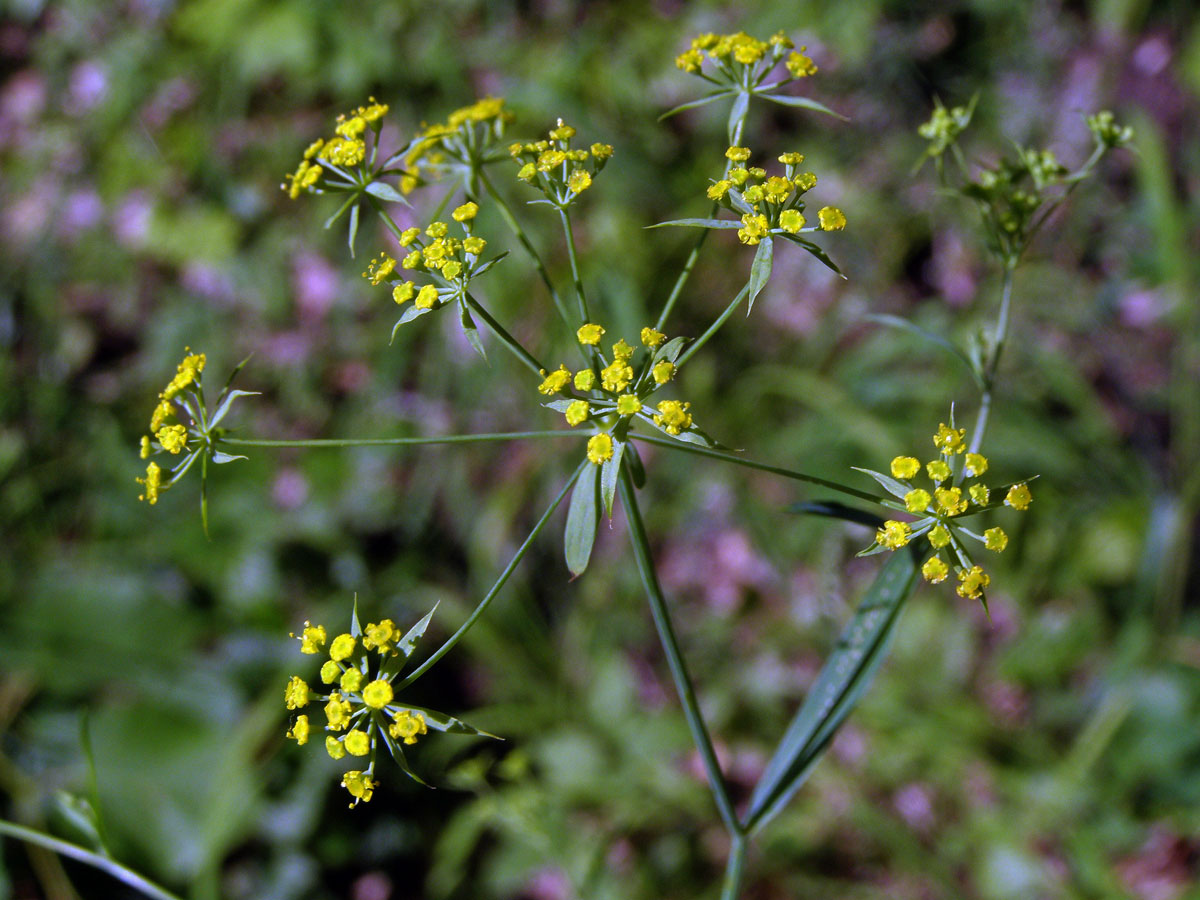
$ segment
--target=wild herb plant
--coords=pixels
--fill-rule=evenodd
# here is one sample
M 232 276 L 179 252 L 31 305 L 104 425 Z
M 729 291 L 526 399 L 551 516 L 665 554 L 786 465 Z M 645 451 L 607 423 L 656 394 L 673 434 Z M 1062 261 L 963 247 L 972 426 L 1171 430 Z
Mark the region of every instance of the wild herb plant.
M 405 631 L 389 619 L 361 625 L 355 607 L 347 630 L 332 637 L 324 625 L 306 622 L 297 638 L 303 655 L 325 657 L 318 672 L 294 675 L 285 687 L 289 738 L 304 746 L 315 732 L 314 703 L 322 707 L 325 751 L 335 759 L 362 759 L 341 780 L 354 805 L 371 800 L 380 778 L 382 750 L 418 781 L 403 752 L 431 731 L 483 734 L 457 717 L 406 703 L 401 693 L 449 652 L 485 612 L 569 494 L 564 529 L 564 559 L 573 577 L 587 572 L 598 526 L 620 504 L 655 628 L 731 848 L 720 897 L 738 897 L 750 842 L 802 785 L 886 657 L 900 612 L 920 579 L 936 584 L 955 576 L 957 595 L 984 603 L 992 579 L 976 555 L 1004 551 L 1010 540 L 1002 524 L 974 525 L 975 520 L 1029 509 L 1033 476 L 999 486 L 983 480 L 991 465 L 982 452 L 1010 327 L 1015 272 L 1035 235 L 1107 152 L 1133 137 L 1106 112 L 1086 118 L 1095 149 L 1083 165 L 1071 172 L 1049 151 L 1020 147 L 986 166 L 972 162 L 959 144 L 975 107 L 937 108 L 920 130 L 943 187 L 976 204 L 987 249 L 1004 277 L 995 322 L 965 348 L 895 317 L 876 316 L 876 321 L 922 334 L 964 363 L 980 394 L 972 428 L 958 427 L 954 406 L 932 435 L 933 452 L 894 457 L 885 471 L 858 468 L 871 479 L 858 488 L 829 477 L 757 461 L 728 447 L 737 435 L 709 435 L 702 415 L 675 389 L 686 366 L 745 305 L 747 316 L 772 275 L 774 252 L 806 252 L 841 276 L 827 243 L 853 219 L 823 196 L 820 181 L 795 148 L 756 154 L 743 139 L 753 100 L 837 115 L 817 102 L 788 91 L 818 72 L 814 63 L 781 32 L 764 42 L 741 33 L 699 36 L 676 61 L 677 68 L 710 83 L 711 92 L 664 115 L 729 101 L 726 150 L 712 153 L 714 178 L 704 187 L 709 213 L 647 226 L 698 228 L 698 236 L 657 317 L 634 335 L 612 335 L 603 307 L 591 301 L 583 282 L 572 222 L 584 194 L 603 190 L 603 171 L 622 151 L 592 137 L 586 140 L 560 118 L 540 140 L 509 140 L 513 116 L 500 98 L 479 99 L 393 149 L 380 146 L 387 106 L 374 100 L 338 118 L 330 135 L 314 142 L 282 186 L 292 198 L 335 196 L 340 200 L 325 227 L 343 222 L 353 257 L 363 215 L 378 217 L 396 242 L 373 255 L 362 275 L 399 309 L 392 331 L 425 327 L 424 318 L 451 306 L 469 343 L 490 366 L 479 322 L 525 370 L 531 421 L 563 422 L 546 430 L 445 436 L 270 440 L 235 435 L 223 425 L 234 401 L 250 393 L 226 386 L 209 408 L 201 383 L 206 358 L 188 351 L 154 408 L 141 456 L 154 456 L 140 482 L 149 505 L 200 463 L 202 519 L 206 522 L 208 465 L 233 462 L 244 448 L 448 444 L 521 441 L 568 442 L 574 470 L 470 616 L 436 651 L 405 672 L 434 611 Z M 871 526 L 875 537 L 859 555 L 890 554 L 811 689 L 780 740 L 748 802 L 738 807 L 722 771 L 657 572 L 637 493 L 650 477 L 638 444 L 720 460 L 832 491 L 848 501 L 810 500 L 796 509 Z M 540 278 L 575 355 L 571 364 L 546 365 L 490 313 L 481 293 L 482 277 L 509 254 L 491 249 L 500 238 L 478 233 L 477 214 L 487 205 L 496 210 Z M 743 286 L 702 334 L 670 336 L 667 325 L 712 230 L 733 230 L 742 244 L 756 248 Z M 525 229 L 514 198 L 559 219 L 572 279 L 560 290 Z M 419 189 L 439 184 L 447 190 L 423 227 L 400 228 L 391 214 Z

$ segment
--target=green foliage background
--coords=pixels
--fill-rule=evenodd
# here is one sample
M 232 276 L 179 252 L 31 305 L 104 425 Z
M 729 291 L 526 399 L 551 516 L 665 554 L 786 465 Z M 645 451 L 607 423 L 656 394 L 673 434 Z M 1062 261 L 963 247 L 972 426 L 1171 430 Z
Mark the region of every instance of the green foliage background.
M 981 94 L 973 140 L 982 157 L 1009 138 L 1049 146 L 1073 164 L 1090 148 L 1080 113 L 1109 106 L 1138 129 L 1137 154 L 1117 152 L 1041 237 L 1017 277 L 1015 329 L 987 451 L 1000 480 L 1040 472 L 1036 503 L 995 568 L 991 619 L 945 590 L 920 590 L 901 623 L 893 658 L 809 785 L 764 835 L 751 859 L 750 898 L 1200 898 L 1200 626 L 1195 549 L 1200 415 L 1196 281 L 1200 26 L 1188 3 L 807 3 L 335 2 L 331 0 L 7 0 L 0 29 L 4 81 L 0 91 L 0 780 L 6 817 L 72 834 L 60 792 L 87 793 L 79 720 L 88 714 L 103 821 L 117 857 L 192 898 L 694 898 L 713 893 L 725 841 L 662 664 L 620 522 L 602 530 L 590 571 L 569 584 L 556 533 L 540 543 L 481 626 L 414 690 L 414 701 L 465 714 L 505 743 L 426 738 L 413 757 L 435 792 L 393 774 L 370 804 L 350 813 L 332 761 L 283 743 L 282 685 L 300 659 L 285 635 L 307 617 L 338 628 L 356 591 L 366 615 L 410 622 L 441 600 L 429 642 L 448 634 L 486 589 L 575 462 L 547 443 L 451 450 L 265 451 L 215 472 L 211 540 L 201 534 L 195 478 L 150 508 L 136 502 L 137 437 L 185 345 L 208 352 L 213 381 L 252 351 L 234 424 L 253 436 L 361 436 L 555 427 L 521 373 L 495 344 L 485 367 L 446 316 L 423 319 L 387 346 L 393 305 L 357 275 L 385 235 L 363 228 L 357 262 L 322 224 L 333 200 L 288 201 L 277 183 L 336 113 L 376 95 L 405 135 L 480 95 L 504 95 L 519 115 L 514 136 L 537 136 L 559 116 L 618 150 L 579 216 L 586 280 L 613 333 L 632 337 L 666 296 L 691 236 L 641 230 L 655 221 L 705 212 L 704 188 L 724 149 L 720 113 L 707 108 L 660 124 L 657 115 L 700 91 L 671 61 L 698 31 L 790 32 L 822 67 L 810 90 L 851 122 L 754 106 L 747 131 L 751 147 L 804 152 L 822 180 L 813 196 L 844 208 L 851 227 L 824 241 L 851 279 L 840 284 L 808 257 L 782 249 L 766 294 L 688 367 L 681 386 L 706 431 L 758 458 L 839 479 L 919 449 L 952 402 L 973 413 L 971 381 L 941 350 L 864 320 L 886 311 L 963 340 L 992 316 L 998 287 L 966 207 L 938 194 L 931 171 L 910 175 L 934 96 L 955 104 Z M 690 660 L 731 777 L 744 797 L 879 559 L 854 560 L 862 529 L 787 515 L 788 504 L 822 495 L 685 457 L 648 453 L 647 517 Z M 496 316 L 547 359 L 566 355 L 546 296 L 516 252 L 485 279 Z M 744 282 L 752 252 L 714 235 L 670 330 L 697 335 Z M 56 860 L 6 841 L 0 861 L 0 898 L 73 897 Z M 528 217 L 558 276 L 568 274 L 553 222 L 532 207 Z M 123 896 L 104 878 L 66 864 L 80 897 Z M 503 224 L 485 208 L 481 233 L 502 244 Z

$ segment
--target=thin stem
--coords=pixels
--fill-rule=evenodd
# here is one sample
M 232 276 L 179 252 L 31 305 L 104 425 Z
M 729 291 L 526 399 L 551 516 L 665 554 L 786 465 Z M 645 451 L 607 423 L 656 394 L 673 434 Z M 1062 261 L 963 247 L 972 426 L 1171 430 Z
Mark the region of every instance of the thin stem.
M 356 439 L 301 439 L 275 440 L 221 437 L 220 445 L 256 447 L 309 447 L 313 448 L 369 446 L 398 446 L 477 443 L 527 439 L 543 439 L 575 435 L 574 431 L 537 431 L 390 438 Z
M 727 863 L 720 900 L 737 900 L 740 889 L 748 846 L 747 838 L 741 834 L 731 834 L 732 841 L 729 858 Z
M 501 215 L 533 262 L 538 273 L 549 292 L 558 311 L 564 322 L 570 325 L 571 321 L 565 303 L 555 286 L 542 259 L 513 213 L 510 207 L 503 197 L 492 184 L 482 167 L 479 170 L 480 182 L 495 202 Z
M 703 447 L 698 445 L 649 434 L 629 433 L 630 438 L 682 452 L 733 463 L 745 467 L 778 475 L 789 479 L 818 485 L 875 504 L 882 504 L 882 498 L 840 483 L 788 469 L 758 462 L 732 454 Z
M 653 618 L 693 739 L 705 768 L 713 795 L 721 818 L 732 836 L 742 834 L 742 828 L 738 820 L 693 688 L 669 615 L 666 602 L 658 582 L 645 529 L 635 495 L 631 477 L 626 469 L 622 468 L 619 481 L 621 499 L 626 512 L 630 536 L 639 571 L 645 587 Z
M 546 369 L 541 363 L 520 344 L 468 291 L 463 298 L 467 306 L 485 322 L 496 337 L 525 365 L 540 377 Z
M 1006 262 L 1004 269 L 1002 298 L 993 340 L 993 348 L 986 370 L 983 375 L 984 388 L 981 399 L 981 403 L 968 452 L 978 453 L 988 422 L 992 401 L 995 378 L 1002 353 L 1006 343 L 1010 320 L 1011 302 L 1015 263 Z
M 394 687 L 397 691 L 407 686 L 415 681 L 455 646 L 482 615 L 520 562 L 538 535 L 561 503 L 584 469 L 590 462 L 584 460 L 575 471 L 538 521 L 492 587 L 478 604 L 475 609 L 454 634 L 443 643 L 441 647 Z
M 568 213 L 565 209 L 560 208 L 559 213 L 566 238 L 568 252 L 581 320 L 581 325 L 590 322 L 590 316 L 578 265 L 576 249 L 573 231 Z
M 748 282 L 723 312 L 705 332 L 694 342 L 688 348 L 676 361 L 676 368 L 680 367 L 710 339 L 723 325 L 747 296 L 749 291 L 749 284 Z
M 120 863 L 79 846 L 6 820 L 0 820 L 0 834 L 36 845 L 104 871 L 124 884 L 156 900 L 182 900 L 176 895 L 171 893 Z

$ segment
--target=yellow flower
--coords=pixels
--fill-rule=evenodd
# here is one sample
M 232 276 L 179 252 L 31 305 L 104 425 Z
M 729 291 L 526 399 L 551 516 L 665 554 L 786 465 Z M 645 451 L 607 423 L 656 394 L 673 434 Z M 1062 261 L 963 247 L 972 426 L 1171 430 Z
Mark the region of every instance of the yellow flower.
M 346 734 L 343 742 L 346 751 L 355 756 L 366 756 L 370 751 L 370 739 L 366 733 L 358 729 L 353 729 Z
M 162 448 L 174 456 L 186 449 L 187 439 L 187 431 L 183 425 L 176 424 L 164 427 L 157 432 L 156 436 Z
M 589 368 L 578 371 L 574 377 L 573 382 L 576 389 L 582 391 L 590 391 L 594 386 L 596 378 L 595 371 Z
M 950 478 L 951 472 L 947 463 L 940 459 L 929 462 L 926 467 L 927 474 L 935 483 L 939 483 Z
M 329 756 L 335 760 L 340 760 L 346 755 L 346 751 L 342 741 L 331 735 L 326 737 L 325 742 L 325 747 Z
M 425 285 L 420 289 L 414 302 L 414 306 L 421 309 L 429 309 L 433 307 L 438 300 L 437 289 L 432 285 Z
M 750 158 L 751 152 L 749 148 L 733 146 L 730 146 L 725 153 L 726 158 L 734 162 L 745 162 Z
M 301 746 L 307 743 L 310 733 L 310 727 L 308 715 L 303 714 L 298 716 L 295 722 L 286 734 L 286 738 L 293 739 Z
M 601 379 L 604 389 L 612 393 L 618 393 L 624 390 L 631 382 L 634 374 L 631 366 L 623 358 L 617 358 L 608 366 L 601 371 Z
M 407 254 L 401 263 L 402 268 L 409 270 L 413 269 L 420 265 L 423 259 L 422 251 L 418 249 Z
M 946 457 L 962 452 L 964 448 L 965 429 L 954 429 L 944 423 L 940 423 L 937 433 L 933 437 L 933 443 Z
M 428 730 L 423 714 L 401 709 L 393 716 L 393 724 L 388 728 L 389 733 L 394 739 L 401 740 L 407 745 L 416 744 L 417 736 L 426 734 Z
M 598 344 L 605 331 L 603 327 L 597 324 L 587 323 L 580 327 L 577 331 L 577 338 L 580 344 L 593 346 Z
M 330 646 L 330 656 L 333 661 L 341 661 L 347 659 L 354 651 L 356 644 L 356 640 L 352 635 L 344 633 L 335 638 Z
M 927 560 L 922 567 L 922 574 L 926 581 L 935 584 L 940 583 L 946 579 L 949 570 L 947 564 L 939 558 L 935 556 Z
M 909 512 L 916 514 L 922 513 L 928 508 L 931 498 L 929 493 L 922 489 L 915 489 L 906 493 L 904 497 L 906 508 Z
M 696 73 L 700 71 L 704 56 L 699 50 L 691 49 L 676 57 L 675 63 L 678 68 L 689 73 Z
M 568 424 L 573 427 L 583 422 L 587 419 L 590 412 L 589 404 L 583 400 L 577 400 L 570 403 L 564 414 Z
M 716 201 L 723 199 L 733 185 L 731 181 L 724 179 L 714 182 L 707 190 L 706 194 L 709 199 Z
M 977 599 L 981 596 L 982 592 L 990 583 L 990 578 L 979 565 L 968 569 L 959 570 L 958 575 L 960 582 L 956 589 L 959 596 L 969 599 Z
M 988 469 L 988 460 L 983 455 L 976 453 L 967 453 L 965 458 L 964 473 L 967 477 L 977 477 L 984 474 Z
M 463 248 L 467 253 L 478 256 L 486 246 L 486 240 L 477 236 L 472 236 L 467 238 L 463 242 Z
M 392 293 L 393 300 L 397 305 L 401 305 L 406 302 L 412 299 L 415 293 L 415 285 L 410 282 L 402 282 L 394 287 Z
M 398 239 L 398 241 L 401 247 L 407 247 L 420 237 L 421 231 L 419 227 L 410 227 L 402 232 Z
M 605 433 L 593 435 L 588 441 L 586 454 L 588 460 L 594 464 L 598 465 L 613 457 L 613 444 L 611 436 Z
M 634 415 L 642 409 L 642 404 L 639 398 L 634 394 L 623 394 L 618 398 L 616 406 L 617 413 L 624 416 L 629 415 Z
M 376 260 L 372 260 L 368 265 L 367 271 L 363 273 L 363 277 L 367 278 L 374 285 L 378 285 L 388 277 L 395 269 L 397 261 L 385 253 Z
M 620 360 L 627 360 L 632 357 L 634 350 L 623 338 L 611 347 L 615 359 Z
M 325 628 L 319 625 L 313 626 L 306 619 L 304 628 L 299 638 L 301 642 L 301 652 L 305 654 L 317 654 L 326 643 L 327 635 Z M 295 633 L 288 636 L 295 638 Z
M 611 145 L 597 142 L 590 146 L 589 150 L 593 158 L 602 164 L 614 155 L 614 149 Z
M 297 676 L 292 676 L 285 689 L 285 703 L 287 709 L 298 709 L 307 706 L 309 699 L 309 688 L 305 681 Z
M 174 409 L 171 403 L 166 399 L 162 399 L 156 407 L 153 412 L 149 427 L 150 432 L 157 432 L 166 420 L 174 415 Z
M 342 690 L 348 693 L 357 692 L 361 686 L 364 677 L 362 672 L 358 668 L 351 667 L 346 670 L 340 679 L 339 684 Z
M 758 215 L 744 214 L 742 218 L 743 227 L 737 230 L 738 239 L 743 243 L 749 245 L 756 245 L 769 233 L 769 223 L 765 215 Z
M 911 479 L 920 469 L 920 463 L 915 457 L 899 456 L 893 459 L 890 467 L 892 476 L 898 479 Z
M 930 544 L 936 549 L 940 549 L 946 546 L 950 543 L 951 537 L 949 532 L 943 525 L 938 525 L 929 532 L 928 537 Z
M 791 193 L 793 187 L 791 181 L 785 178 L 778 176 L 773 176 L 768 178 L 763 186 L 763 190 L 767 200 L 773 203 L 783 203 Z
M 560 365 L 559 369 L 547 375 L 542 383 L 538 386 L 538 392 L 544 395 L 550 395 L 562 391 L 571 380 L 571 375 L 564 365 Z
M 394 696 L 392 685 L 387 680 L 377 679 L 368 684 L 362 691 L 363 702 L 370 708 L 381 709 L 387 706 L 392 700 Z
M 156 505 L 161 488 L 161 469 L 155 462 L 149 462 L 145 478 L 136 478 L 136 482 L 144 486 L 145 492 L 137 498 L 140 500 L 144 500 L 151 505 Z
M 1026 510 L 1032 501 L 1032 495 L 1025 483 L 1021 483 L 1010 488 L 1006 495 L 1004 503 L 1009 506 L 1020 511 Z
M 911 527 L 908 523 L 895 520 L 887 520 L 882 528 L 878 529 L 875 539 L 878 544 L 891 550 L 895 550 L 907 545 L 911 538 Z
M 341 783 L 356 800 L 350 805 L 352 809 L 359 801 L 368 802 L 372 798 L 374 789 L 378 786 L 378 782 L 372 780 L 370 776 L 360 771 L 350 771 L 345 774 Z
M 576 169 L 570 175 L 567 181 L 567 185 L 570 190 L 577 194 L 582 192 L 590 187 L 592 183 L 591 175 L 587 171 L 580 169 Z
M 464 222 L 472 220 L 476 217 L 479 209 L 478 205 L 473 202 L 468 202 L 455 209 L 452 213 L 452 218 L 457 222 Z
M 341 669 L 337 662 L 333 660 L 327 660 L 322 666 L 320 670 L 320 675 L 321 681 L 325 684 L 331 684 L 339 679 Z
M 799 78 L 811 76 L 817 73 L 818 69 L 810 57 L 801 52 L 794 52 L 790 54 L 785 64 L 790 74 L 795 78 Z M 805 50 L 807 48 L 802 46 L 799 51 Z
M 939 513 L 948 516 L 954 516 L 965 512 L 968 506 L 968 501 L 962 497 L 962 492 L 960 487 L 938 488 L 934 491 Z
M 1001 552 L 1007 547 L 1008 541 L 1007 534 L 999 527 L 994 527 L 984 531 L 985 545 L 987 549 L 997 552 Z
M 351 704 L 342 698 L 340 693 L 334 692 L 330 696 L 324 710 L 327 720 L 329 729 L 336 731 L 344 730 L 349 723 L 352 710 Z
M 794 183 L 799 192 L 803 193 L 808 191 L 815 187 L 818 181 L 817 176 L 811 172 L 806 172 L 799 175 L 794 179 Z
M 676 368 L 674 364 L 667 360 L 663 360 L 653 366 L 651 374 L 657 384 L 664 384 L 671 380 L 675 374 Z
M 139 453 L 141 459 L 146 459 L 150 456 L 151 446 L 150 437 L 143 435 L 140 442 Z
M 640 336 L 640 340 L 646 347 L 656 348 L 665 340 L 666 336 L 664 333 L 660 332 L 649 326 L 641 328 Z
M 972 501 L 981 506 L 985 505 L 989 502 L 990 494 L 989 488 L 985 485 L 981 484 L 973 484 L 967 489 Z
M 368 650 L 377 650 L 382 654 L 395 653 L 395 643 L 402 635 L 392 619 L 383 619 L 378 624 L 370 623 L 366 626 L 362 640 L 363 647 Z
M 780 213 L 779 220 L 779 224 L 782 229 L 789 233 L 797 233 L 804 227 L 806 220 L 802 213 L 798 210 L 794 209 L 788 209 Z
M 437 239 L 444 238 L 448 232 L 448 225 L 440 221 L 434 221 L 426 229 L 426 233 L 430 238 Z
M 797 152 L 789 152 L 783 154 L 778 157 L 779 162 L 789 166 L 795 166 L 801 164 L 805 159 L 804 155 Z
M 517 176 L 518 179 L 526 181 L 532 181 L 536 176 L 537 172 L 537 168 L 534 163 L 528 162 L 521 167 L 518 171 Z
M 667 400 L 660 402 L 657 407 L 659 415 L 653 416 L 653 421 L 670 434 L 678 436 L 682 431 L 691 427 L 693 420 L 691 414 L 687 412 L 691 404 L 684 402 Z
M 841 210 L 835 207 L 828 206 L 819 210 L 818 214 L 822 230 L 828 231 L 845 229 L 847 222 L 846 218 Z

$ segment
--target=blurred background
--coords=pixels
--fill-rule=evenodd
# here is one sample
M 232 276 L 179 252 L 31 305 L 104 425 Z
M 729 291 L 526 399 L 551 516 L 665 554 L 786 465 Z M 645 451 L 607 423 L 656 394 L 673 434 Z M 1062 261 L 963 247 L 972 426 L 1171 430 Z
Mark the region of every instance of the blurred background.
M 519 116 L 509 134 L 533 139 L 560 117 L 617 150 L 577 215 L 585 279 L 612 335 L 632 338 L 663 302 L 692 235 L 643 226 L 707 210 L 703 192 L 724 151 L 723 111 L 711 106 L 658 124 L 656 116 L 704 89 L 672 63 L 699 31 L 788 32 L 821 67 L 803 89 L 851 118 L 846 122 L 765 104 L 752 107 L 746 142 L 771 154 L 800 149 L 821 178 L 814 202 L 843 207 L 851 226 L 821 241 L 850 277 L 843 283 L 802 252 L 782 247 L 766 295 L 689 366 L 679 385 L 704 429 L 759 459 L 858 484 L 850 464 L 882 469 L 894 454 L 920 452 L 953 401 L 969 419 L 978 403 L 968 376 L 939 348 L 865 320 L 872 311 L 900 315 L 961 342 L 994 318 L 999 284 L 966 205 L 938 191 L 931 168 L 912 175 L 933 100 L 980 105 L 965 147 L 982 160 L 1014 141 L 1049 147 L 1074 166 L 1091 150 L 1081 114 L 1108 107 L 1137 129 L 1136 152 L 1115 151 L 1038 239 L 1017 277 L 1014 327 L 986 449 L 999 482 L 1040 472 L 1035 501 L 992 570 L 991 617 L 947 590 L 920 588 L 901 621 L 892 658 L 810 782 L 755 845 L 746 898 L 1200 898 L 1200 610 L 1196 545 L 1200 353 L 1197 296 L 1200 22 L 1189 2 L 770 2 L 358 2 L 327 0 L 8 0 L 0 5 L 0 782 L 4 817 L 74 836 L 64 796 L 88 793 L 80 721 L 88 721 L 106 837 L 118 858 L 190 898 L 617 900 L 713 896 L 727 847 L 668 679 L 619 517 L 601 531 L 590 571 L 572 585 L 561 556 L 561 512 L 482 623 L 410 695 L 507 738 L 427 737 L 409 757 L 432 791 L 387 765 L 375 799 L 353 811 L 321 747 L 286 744 L 282 686 L 304 660 L 285 636 L 308 618 L 344 629 L 356 592 L 365 617 L 411 622 L 441 600 L 426 647 L 450 634 L 505 564 L 578 458 L 557 442 L 447 449 L 259 450 L 213 474 L 210 540 L 200 531 L 198 478 L 188 478 L 152 508 L 137 502 L 137 439 L 186 345 L 207 352 L 210 389 L 251 352 L 238 386 L 263 393 L 240 402 L 229 422 L 253 437 L 371 436 L 559 427 L 558 415 L 536 409 L 528 378 L 492 340 L 489 367 L 467 347 L 451 314 L 421 319 L 387 345 L 395 306 L 359 276 L 368 257 L 392 245 L 372 222 L 350 261 L 342 232 L 321 230 L 333 198 L 287 199 L 278 184 L 337 114 L 375 96 L 392 106 L 384 139 L 397 142 L 480 95 L 504 95 Z M 684 645 L 737 796 L 745 797 L 880 559 L 853 558 L 870 537 L 860 527 L 788 514 L 791 503 L 826 496 L 788 482 L 666 452 L 648 453 L 643 505 Z M 545 359 L 565 359 L 569 341 L 517 247 L 479 286 L 496 315 Z M 0 858 L 0 898 L 132 897 L 95 872 L 5 840 Z M 668 331 L 696 336 L 744 282 L 753 253 L 723 233 L 712 238 Z M 567 275 L 561 240 L 543 208 L 527 207 L 526 222 L 560 281 Z M 533 198 L 504 164 L 492 174 L 514 202 Z M 488 208 L 479 225 L 493 247 L 514 243 Z

